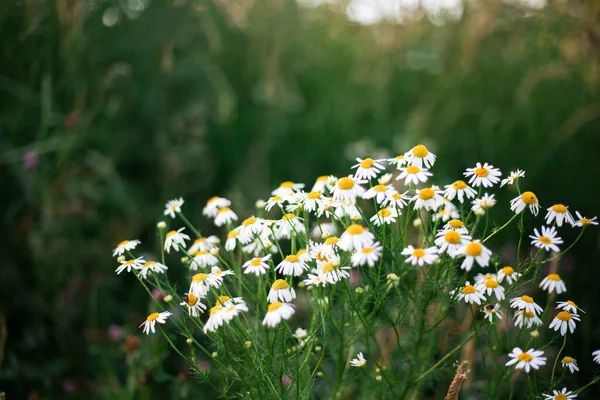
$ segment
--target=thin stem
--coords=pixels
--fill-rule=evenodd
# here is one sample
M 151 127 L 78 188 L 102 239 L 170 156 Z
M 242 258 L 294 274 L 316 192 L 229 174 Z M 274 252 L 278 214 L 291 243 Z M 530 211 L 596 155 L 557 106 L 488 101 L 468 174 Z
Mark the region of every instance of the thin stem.
M 424 378 L 432 372 L 437 368 L 444 362 L 453 354 L 460 349 L 477 334 L 474 330 L 470 335 L 465 338 L 462 342 L 453 349 L 441 359 L 429 369 L 419 376 L 415 381 L 415 383 L 418 382 Z
M 554 381 L 555 371 L 556 367 L 561 354 L 566 344 L 567 335 L 565 334 L 564 336 L 563 343 L 555 359 L 551 377 L 551 387 L 554 383 Z
M 202 236 L 201 234 L 191 223 L 181 212 L 177 212 L 177 214 L 183 221 L 188 228 L 199 238 L 203 237 Z

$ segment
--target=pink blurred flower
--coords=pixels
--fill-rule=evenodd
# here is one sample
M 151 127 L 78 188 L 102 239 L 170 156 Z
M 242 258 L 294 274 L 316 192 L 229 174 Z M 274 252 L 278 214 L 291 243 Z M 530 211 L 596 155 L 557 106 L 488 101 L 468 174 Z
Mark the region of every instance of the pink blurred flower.
M 24 156 L 24 168 L 27 169 L 33 168 L 37 166 L 38 165 L 39 157 L 37 151 L 27 151 Z
M 282 378 L 282 382 L 284 387 L 288 387 L 289 386 L 291 382 L 291 378 L 286 375 L 283 375 Z
M 123 331 L 121 327 L 113 324 L 109 327 L 108 332 L 109 339 L 115 342 L 121 341 L 123 337 Z
M 162 300 L 162 299 L 164 296 L 162 292 L 157 288 L 153 288 L 152 290 L 152 294 L 155 299 L 158 300 Z

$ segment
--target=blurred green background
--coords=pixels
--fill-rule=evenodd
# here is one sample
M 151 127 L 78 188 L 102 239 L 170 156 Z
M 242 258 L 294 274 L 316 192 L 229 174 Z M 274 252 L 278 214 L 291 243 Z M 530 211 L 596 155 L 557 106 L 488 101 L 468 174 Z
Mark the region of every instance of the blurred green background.
M 549 0 L 544 8 L 530 9 L 498 0 L 465 3 L 459 16 L 429 13 L 421 8 L 399 22 L 386 20 L 370 25 L 349 21 L 343 1 L 303 6 L 292 0 L 47 0 L 3 1 L 0 7 L 2 33 L 0 79 L 1 276 L 0 283 L 0 389 L 13 398 L 113 398 L 198 397 L 179 360 L 160 351 L 164 343 L 143 338 L 145 345 L 136 351 L 139 321 L 144 317 L 148 299 L 132 278 L 115 275 L 111 251 L 121 239 L 139 238 L 152 249 L 155 225 L 168 198 L 184 196 L 186 214 L 207 233 L 220 233 L 201 217 L 201 207 L 213 194 L 231 198 L 241 217 L 252 212 L 256 198 L 267 198 L 271 189 L 285 179 L 312 183 L 319 174 L 347 174 L 355 156 L 394 156 L 423 141 L 439 157 L 433 171 L 439 184 L 454 180 L 477 161 L 490 162 L 506 173 L 518 167 L 528 172 L 521 186 L 536 193 L 545 208 L 560 201 L 590 217 L 599 213 L 600 128 L 600 1 Z M 595 376 L 590 353 L 600 347 L 598 229 L 591 229 L 558 268 L 569 289 L 569 297 L 587 312 L 566 351 L 577 359 L 582 372 L 571 380 L 573 389 Z M 510 190 L 503 190 L 494 214 L 499 222 L 508 219 Z M 579 232 L 563 228 L 561 234 L 569 244 Z M 501 249 L 509 256 L 514 248 Z

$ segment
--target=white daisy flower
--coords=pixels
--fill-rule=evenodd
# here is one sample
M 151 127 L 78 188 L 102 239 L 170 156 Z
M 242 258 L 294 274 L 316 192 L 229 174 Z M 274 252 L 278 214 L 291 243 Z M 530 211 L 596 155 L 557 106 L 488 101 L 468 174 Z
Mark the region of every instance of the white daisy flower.
M 558 304 L 556 308 L 557 309 L 569 312 L 573 314 L 578 314 L 580 310 L 581 312 L 585 313 L 585 311 L 584 311 L 577 306 L 577 304 L 572 301 L 569 300 L 565 302 L 560 301 L 556 303 Z
M 132 269 L 136 270 L 142 269 L 145 262 L 142 257 L 139 257 L 135 259 L 125 260 L 121 261 L 121 265 L 114 271 L 118 274 L 119 274 L 125 270 L 126 268 L 127 272 L 131 272 Z
M 283 320 L 288 320 L 294 313 L 294 308 L 292 304 L 278 302 L 273 303 L 269 304 L 267 312 L 263 320 L 262 324 L 271 327 L 275 327 Z
M 344 200 L 353 201 L 359 196 L 360 196 L 366 191 L 358 184 L 365 183 L 351 175 L 350 176 L 339 179 L 333 189 L 332 194 L 333 200 L 338 201 Z
M 263 257 L 256 257 L 244 263 L 242 267 L 244 270 L 244 274 L 248 274 L 253 273 L 257 276 L 265 274 L 269 269 L 267 262 L 271 259 L 271 255 L 269 254 Z
M 475 240 L 475 241 L 467 243 L 461 247 L 454 253 L 449 255 L 453 257 L 458 257 L 465 256 L 460 268 L 470 272 L 474 262 L 476 262 L 482 267 L 487 267 L 489 263 L 492 253 L 489 249 L 484 246 L 479 240 Z
M 293 195 L 294 193 L 303 189 L 305 185 L 302 183 L 295 183 L 290 181 L 286 181 L 281 183 L 277 189 L 273 190 L 271 194 L 274 196 L 280 196 L 284 198 Z
M 351 224 L 345 231 L 340 238 L 338 245 L 342 250 L 350 251 L 362 249 L 364 247 L 368 247 L 372 245 L 375 239 L 375 236 L 361 225 L 357 224 Z
M 517 171 L 512 171 L 509 176 L 501 181 L 500 187 L 502 187 L 507 184 L 512 185 L 514 184 L 514 182 L 521 178 L 525 176 L 525 171 L 523 171 L 519 169 L 515 170 Z
M 192 293 L 186 293 L 183 298 L 183 302 L 179 305 L 188 307 L 188 312 L 190 316 L 197 317 L 205 310 L 206 310 L 207 306 L 203 304 L 200 300 L 200 298 Z
M 375 198 L 377 204 L 381 204 L 389 197 L 397 193 L 397 191 L 390 185 L 378 184 L 368 189 L 362 196 L 363 199 L 370 199 Z
M 537 216 L 540 206 L 537 197 L 533 192 L 528 191 L 521 194 L 521 195 L 511 200 L 510 204 L 511 204 L 510 208 L 517 214 L 521 213 L 528 206 L 533 215 Z
M 283 207 L 284 202 L 286 201 L 283 196 L 277 195 L 270 197 L 266 203 L 265 208 L 266 211 L 270 211 L 274 206 Z
M 419 144 L 404 154 L 404 159 L 408 165 L 413 165 L 419 167 L 423 167 L 423 165 L 427 168 L 431 168 L 435 162 L 436 156 L 432 153 L 423 145 Z
M 154 261 L 148 261 L 143 264 L 143 266 L 140 271 L 139 275 L 145 279 L 146 279 L 150 273 L 162 273 L 166 272 L 167 269 L 168 271 L 168 267 L 158 262 Z
M 542 307 L 541 307 L 535 303 L 532 297 L 525 295 L 524 296 L 513 298 L 509 300 L 511 308 L 516 308 L 520 310 L 524 310 L 527 312 L 532 312 L 537 315 L 542 313 L 543 311 Z
M 411 198 L 411 201 L 415 203 L 414 205 L 414 209 L 417 210 L 424 208 L 427 210 L 436 211 L 443 203 L 443 199 L 441 195 L 442 192 L 439 190 L 435 190 L 431 188 L 416 189 L 416 195 Z
M 216 214 L 216 216 L 214 220 L 214 224 L 219 227 L 227 224 L 231 224 L 233 221 L 237 221 L 239 219 L 238 218 L 237 214 L 228 207 L 224 207 L 224 208 L 219 209 Z
M 165 312 L 157 313 L 157 312 L 150 314 L 147 318 L 139 327 L 144 327 L 143 332 L 150 335 L 150 332 L 155 333 L 155 326 L 157 322 L 161 324 L 165 324 L 168 317 L 172 315 L 172 313 L 167 311 L 163 311 Z
M 559 275 L 554 273 L 549 275 L 543 279 L 539 286 L 544 290 L 547 290 L 549 294 L 556 290 L 557 295 L 567 291 L 566 286 L 564 282 Z
M 305 330 L 301 328 L 297 328 L 293 336 L 295 338 L 299 341 L 300 346 L 302 346 L 303 345 L 305 340 L 308 336 L 308 332 Z
M 190 269 L 195 272 L 199 267 L 204 268 L 208 266 L 212 266 L 218 263 L 218 259 L 207 250 L 201 250 L 192 254 L 193 259 L 190 262 Z
M 379 210 L 375 215 L 370 218 L 370 222 L 376 225 L 376 226 L 380 226 L 384 224 L 388 225 L 396 222 L 398 215 L 397 211 L 393 208 L 386 207 Z
M 481 306 L 481 302 L 486 300 L 485 295 L 474 286 L 467 280 L 464 287 L 460 289 L 454 290 L 449 293 L 456 296 L 457 301 L 462 301 L 463 299 L 466 303 L 471 304 L 475 303 Z
M 206 333 L 210 331 L 213 332 L 225 323 L 229 323 L 231 320 L 242 312 L 247 312 L 248 309 L 244 301 L 240 297 L 231 299 L 227 296 L 219 296 L 219 297 L 214 307 L 212 307 L 209 313 L 209 318 L 204 327 L 203 331 Z
M 297 257 L 302 261 L 306 263 L 309 263 L 311 260 L 312 262 L 312 257 L 310 253 L 306 250 L 308 249 L 299 249 L 296 254 Z
M 229 232 L 227 236 L 227 239 L 225 243 L 225 248 L 226 250 L 231 252 L 232 251 L 236 248 L 238 237 L 240 233 L 240 229 L 234 229 Z
M 349 267 L 340 267 L 340 258 L 336 256 L 330 260 L 330 262 L 326 263 L 315 271 L 318 275 L 322 276 L 324 280 L 328 283 L 332 284 L 336 284 L 340 280 L 348 278 L 351 275 L 346 271 L 350 269 Z
M 483 186 L 484 187 L 493 187 L 493 185 L 499 182 L 501 174 L 500 170 L 487 163 L 482 164 L 477 161 L 476 167 L 472 168 L 468 168 L 464 174 L 465 177 L 470 177 L 468 183 L 475 187 Z
M 507 282 L 511 285 L 518 280 L 518 279 L 522 274 L 514 271 L 514 269 L 510 266 L 506 266 L 504 267 L 498 271 L 498 282 L 501 283 L 506 278 Z
M 415 165 L 410 165 L 404 168 L 398 168 L 402 172 L 397 176 L 396 180 L 400 180 L 404 179 L 404 184 L 407 185 L 413 184 L 414 185 L 418 185 L 419 183 L 423 183 L 427 181 L 429 177 L 433 175 L 427 169 L 419 167 Z
M 453 200 L 456 196 L 461 204 L 466 199 L 473 198 L 477 196 L 477 192 L 472 188 L 468 186 L 463 180 L 458 180 L 450 185 L 445 185 L 445 190 L 443 195 L 449 200 Z
M 121 242 L 117 245 L 117 246 L 113 251 L 113 257 L 123 255 L 126 251 L 130 251 L 136 248 L 137 245 L 141 243 L 141 241 L 137 240 L 125 240 Z
M 543 322 L 533 311 L 519 310 L 515 312 L 513 319 L 515 327 L 522 328 L 526 325 L 528 329 L 535 325 L 535 326 L 539 326 L 543 325 Z
M 536 247 L 541 248 L 547 251 L 551 250 L 557 252 L 561 251 L 557 245 L 563 243 L 563 240 L 557 236 L 557 232 L 554 226 L 549 228 L 545 227 L 541 227 L 542 234 L 540 235 L 536 227 L 534 230 L 534 235 L 529 235 L 530 238 L 533 239 L 531 243 Z
M 378 242 L 374 242 L 371 246 L 365 247 L 361 249 L 356 251 L 351 257 L 351 262 L 354 267 L 363 266 L 367 265 L 371 267 L 375 266 L 379 259 L 381 255 L 381 251 L 382 247 Z
M 546 357 L 542 357 L 544 351 L 537 351 L 532 348 L 525 352 L 516 346 L 511 353 L 509 353 L 510 360 L 505 364 L 508 366 L 516 364 L 515 369 L 524 369 L 528 374 L 532 368 L 537 370 L 541 366 L 546 365 Z
M 321 192 L 315 191 L 311 191 L 303 198 L 302 203 L 303 209 L 308 212 L 316 212 L 320 205 L 322 201 L 324 201 L 325 197 Z
M 495 316 L 500 320 L 502 319 L 503 315 L 503 314 L 500 310 L 500 304 L 498 303 L 496 304 L 487 304 L 481 311 L 485 314 L 484 318 L 489 320 L 490 323 L 494 322 L 493 321 L 494 316 Z
M 407 205 L 407 201 L 410 201 L 410 197 L 409 197 L 405 194 L 409 192 L 406 192 L 402 194 L 396 193 L 394 193 L 389 196 L 388 196 L 382 201 L 381 206 L 388 207 L 392 207 L 396 208 L 401 209 Z
M 580 316 L 577 314 L 573 314 L 567 311 L 560 311 L 555 317 L 549 326 L 549 329 L 553 329 L 556 331 L 560 330 L 561 335 L 564 336 L 568 329 L 572 335 L 576 327 L 576 321 L 580 321 Z
M 347 200 L 342 200 L 336 204 L 335 214 L 338 220 L 343 219 L 347 217 L 353 221 L 358 221 L 362 219 L 361 213 L 357 207 L 356 202 Z
M 451 219 L 456 219 L 460 218 L 459 210 L 453 203 L 446 199 L 442 197 L 442 203 L 443 207 L 439 208 L 438 212 L 432 216 L 432 221 L 437 221 L 441 219 L 445 223 Z
M 351 360 L 350 363 L 351 366 L 356 367 L 362 368 L 363 367 L 366 365 L 367 361 L 364 357 L 362 352 L 361 352 L 357 354 L 357 358 Z
M 592 353 L 593 359 L 595 363 L 600 364 L 600 350 L 597 350 Z
M 563 222 L 567 222 L 572 226 L 575 222 L 573 217 L 568 210 L 568 207 L 561 204 L 556 204 L 551 207 L 547 209 L 546 220 L 546 224 L 550 225 L 554 219 L 556 221 L 556 225 L 560 227 L 563 225 Z
M 386 168 L 379 162 L 384 160 L 373 160 L 372 158 L 368 158 L 364 159 L 356 158 L 357 164 L 352 167 L 352 169 L 357 168 L 355 175 L 357 179 L 361 179 L 368 180 L 376 178 L 379 173 Z
M 192 276 L 192 280 L 190 286 L 189 293 L 193 293 L 195 295 L 200 298 L 204 298 L 209 291 L 211 286 L 217 288 L 219 287 L 218 280 L 213 279 L 209 279 L 210 275 L 205 273 L 198 273 Z
M 299 256 L 293 255 L 287 255 L 284 260 L 279 263 L 275 269 L 275 271 L 287 276 L 293 275 L 294 276 L 299 276 L 303 274 L 303 272 L 309 269 L 305 262 L 301 260 Z
M 482 292 L 486 293 L 488 297 L 493 293 L 498 301 L 502 301 L 505 297 L 504 293 L 505 289 L 501 286 L 496 279 L 496 277 L 492 275 L 492 276 L 485 278 L 481 282 L 477 284 L 477 289 Z
M 164 249 L 168 254 L 172 248 L 176 251 L 179 251 L 179 246 L 185 249 L 186 245 L 185 240 L 190 240 L 190 237 L 186 234 L 182 233 L 186 228 L 181 228 L 176 231 L 171 231 L 166 234 L 166 236 L 164 245 Z
M 307 286 L 324 286 L 328 283 L 324 276 L 319 274 L 308 274 L 308 278 L 303 280 L 303 283 Z
M 209 250 L 215 246 L 220 243 L 220 239 L 216 236 L 213 235 L 206 238 L 203 237 L 195 239 L 193 243 L 187 251 L 191 254 L 201 250 Z
M 305 227 L 303 223 L 303 219 L 291 213 L 286 213 L 288 214 L 283 215 L 281 219 L 276 222 L 274 228 L 275 237 L 279 240 L 280 239 L 289 239 L 293 236 L 301 235 L 305 233 Z
M 256 236 L 254 235 L 261 233 L 266 226 L 268 225 L 266 220 L 252 216 L 245 219 L 240 227 L 240 235 L 239 240 L 244 243 L 248 242 Z
M 591 218 L 583 217 L 577 210 L 576 213 L 578 220 L 571 224 L 575 227 L 584 227 L 590 225 L 598 225 L 597 218 L 596 216 L 590 219 Z
M 439 248 L 438 253 L 443 255 L 446 251 L 449 254 L 454 254 L 459 248 L 463 246 L 467 243 L 471 241 L 471 236 L 461 233 L 456 230 L 448 229 L 450 230 L 442 229 L 436 234 L 436 238 L 434 242 L 437 247 Z
M 319 248 L 321 253 L 320 255 L 325 257 L 326 260 L 330 259 L 330 258 L 335 256 L 339 249 L 338 245 L 339 241 L 339 238 L 335 236 L 330 236 L 319 246 L 314 246 L 314 250 L 317 250 L 317 254 L 319 254 Z M 321 261 L 320 259 L 316 261 Z
M 289 302 L 296 298 L 296 294 L 294 289 L 284 280 L 278 278 L 272 285 L 267 297 L 267 298 L 270 303 L 274 303 L 280 300 L 283 302 Z
M 436 247 L 422 248 L 415 248 L 409 244 L 405 249 L 402 250 L 401 254 L 405 256 L 410 256 L 404 262 L 409 263 L 414 266 L 418 265 L 419 266 L 430 265 L 439 258 L 438 251 Z
M 544 394 L 544 400 L 571 400 L 576 398 L 578 394 L 573 394 L 572 390 L 567 392 L 567 388 L 563 388 L 562 391 L 555 390 L 554 389 L 553 394 L 549 395 Z
M 212 196 L 207 202 L 205 206 L 202 211 L 203 215 L 210 218 L 214 218 L 217 217 L 219 209 L 225 208 L 231 206 L 231 201 L 225 198 L 217 196 Z
M 561 361 L 562 367 L 564 368 L 568 368 L 572 374 L 579 370 L 576 359 L 573 358 L 568 356 L 565 356 Z
M 398 169 L 402 167 L 406 164 L 406 160 L 403 154 L 402 155 L 395 156 L 397 157 L 387 159 L 387 162 L 391 165 L 393 165 Z
M 486 192 L 481 198 L 478 198 L 472 201 L 472 211 L 476 213 L 480 212 L 484 212 L 488 209 L 492 207 L 496 204 L 496 200 L 493 194 L 489 196 Z
M 178 199 L 171 200 L 166 203 L 165 208 L 163 215 L 168 215 L 172 218 L 175 218 L 176 213 L 182 212 L 181 211 L 181 207 L 184 203 L 184 201 L 181 197 Z
M 323 176 L 319 176 L 316 181 L 311 190 L 313 192 L 319 192 L 323 193 L 326 189 L 330 191 L 333 187 L 334 182 L 338 179 L 333 176 L 329 176 L 325 175 Z
M 391 173 L 386 173 L 378 178 L 377 180 L 378 184 L 387 185 L 390 183 L 393 177 L 393 174 Z
M 444 230 L 454 230 L 461 234 L 467 235 L 468 231 L 461 220 L 457 219 L 455 219 L 448 221 L 443 227 Z

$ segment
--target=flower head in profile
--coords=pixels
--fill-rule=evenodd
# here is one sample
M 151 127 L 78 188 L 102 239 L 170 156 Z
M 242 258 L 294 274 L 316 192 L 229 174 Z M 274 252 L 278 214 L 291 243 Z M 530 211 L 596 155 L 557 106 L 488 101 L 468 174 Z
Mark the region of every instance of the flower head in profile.
M 176 231 L 171 231 L 166 234 L 166 236 L 164 245 L 164 249 L 168 254 L 172 248 L 176 251 L 179 251 L 179 248 L 185 248 L 186 246 L 185 240 L 190 240 L 190 237 L 186 234 L 182 233 L 186 228 L 181 228 Z
M 515 312 L 513 319 L 514 319 L 514 326 L 518 328 L 523 328 L 525 325 L 528 329 L 534 326 L 539 326 L 543 325 L 543 321 L 532 311 L 528 311 L 524 310 L 519 310 Z
M 217 210 L 216 216 L 214 220 L 214 224 L 219 227 L 224 225 L 233 223 L 233 221 L 237 221 L 238 217 L 236 213 L 228 207 L 224 207 Z
M 212 196 L 207 202 L 205 206 L 202 211 L 202 214 L 207 217 L 212 218 L 217 217 L 219 210 L 231 206 L 231 201 L 225 198 L 220 197 L 216 196 Z
M 206 310 L 207 306 L 201 302 L 199 297 L 192 293 L 186 293 L 182 299 L 183 300 L 180 304 L 181 306 L 185 306 L 188 310 L 189 315 L 195 317 L 199 316 L 204 310 Z
M 398 193 L 391 185 L 378 184 L 368 189 L 362 196 L 363 199 L 370 199 L 375 198 L 377 204 L 381 204 L 386 201 L 387 198 Z
M 564 282 L 558 274 L 554 273 L 549 275 L 543 279 L 539 286 L 544 290 L 547 290 L 549 294 L 555 291 L 558 295 L 567 291 L 566 286 Z
M 285 259 L 280 262 L 275 269 L 275 271 L 287 276 L 299 276 L 303 274 L 308 268 L 305 262 L 301 260 L 299 256 L 293 254 L 285 257 Z
M 170 312 L 167 311 L 159 313 L 156 312 L 149 315 L 146 319 L 139 327 L 143 327 L 143 332 L 150 335 L 150 332 L 155 333 L 155 327 L 157 322 L 161 324 L 165 324 L 168 317 L 173 314 Z
M 537 351 L 532 348 L 525 352 L 516 346 L 509 355 L 510 360 L 505 364 L 508 366 L 516 364 L 515 369 L 524 369 L 528 374 L 532 368 L 537 370 L 541 366 L 546 365 L 546 357 L 542 357 L 544 351 Z
M 387 159 L 387 162 L 391 165 L 396 166 L 398 169 L 402 167 L 406 164 L 406 160 L 405 159 L 404 154 L 400 154 L 402 155 L 397 155 L 396 157 Z
M 175 199 L 171 200 L 166 203 L 165 208 L 163 215 L 168 215 L 172 218 L 175 218 L 176 214 L 177 213 L 181 212 L 181 207 L 184 203 L 184 200 L 180 197 L 179 199 Z
M 269 292 L 267 298 L 270 303 L 274 303 L 280 300 L 284 302 L 289 302 L 296 298 L 296 294 L 294 289 L 284 280 L 278 279 L 273 283 Z
M 469 272 L 473 266 L 475 262 L 482 267 L 488 267 L 490 259 L 492 254 L 491 250 L 488 249 L 478 240 L 475 241 L 469 242 L 464 245 L 458 249 L 455 253 L 449 255 L 453 257 L 459 257 L 464 256 L 465 258 L 461 264 L 460 268 Z
M 365 247 L 371 246 L 375 240 L 375 236 L 369 231 L 361 225 L 357 224 L 351 224 L 345 231 L 341 236 L 339 241 L 337 244 L 340 249 L 348 251 L 359 250 Z
M 150 273 L 163 273 L 167 271 L 168 267 L 158 262 L 154 261 L 146 261 L 140 270 L 139 275 L 145 279 L 147 278 Z
M 398 213 L 395 208 L 386 207 L 381 209 L 374 215 L 370 218 L 370 222 L 377 226 L 393 224 L 397 221 Z
M 275 327 L 283 320 L 288 320 L 294 313 L 294 308 L 292 304 L 285 303 L 281 302 L 276 302 L 269 304 L 267 312 L 263 320 L 262 324 L 271 327 Z
M 251 259 L 244 263 L 242 267 L 244 271 L 244 274 L 248 274 L 252 273 L 257 276 L 265 274 L 269 269 L 269 265 L 266 263 L 270 260 L 271 256 L 270 254 L 263 257 L 256 257 Z
M 409 257 L 404 261 L 415 266 L 422 266 L 431 264 L 438 259 L 438 251 L 436 247 L 422 248 L 415 248 L 410 245 L 402 250 L 401 254 Z
M 557 302 L 557 306 L 556 309 L 564 311 L 567 311 L 573 314 L 577 314 L 580 312 L 586 313 L 585 312 L 577 306 L 577 304 L 570 300 L 565 301 L 567 302 L 561 301 Z
M 528 235 L 532 240 L 531 244 L 541 249 L 548 251 L 553 250 L 551 251 L 559 252 L 560 250 L 557 245 L 563 243 L 563 240 L 558 236 L 554 226 L 549 228 L 545 227 L 541 227 L 541 236 L 536 227 L 534 230 L 534 235 Z
M 414 202 L 414 209 L 417 210 L 424 208 L 425 210 L 436 211 L 443 203 L 443 198 L 441 195 L 441 191 L 431 187 L 427 188 L 417 189 L 416 195 L 411 198 L 411 202 Z
M 384 160 L 375 160 L 371 158 L 367 158 L 363 159 L 359 158 L 356 158 L 357 164 L 352 167 L 352 169 L 356 169 L 355 175 L 357 179 L 368 180 L 376 178 L 381 171 L 385 169 L 385 166 L 380 163 Z
M 415 165 L 410 165 L 398 169 L 402 172 L 395 178 L 398 180 L 404 180 L 404 185 L 418 185 L 419 183 L 423 183 L 427 181 L 429 177 L 434 175 L 426 169 Z
M 583 216 L 577 211 L 576 210 L 576 215 L 578 219 L 572 224 L 575 227 L 585 227 L 589 225 L 598 225 L 597 217 L 589 218 Z
M 509 303 L 512 308 L 516 308 L 520 310 L 524 310 L 527 312 L 531 312 L 535 314 L 540 314 L 544 311 L 541 306 L 537 305 L 532 297 L 525 295 L 510 299 Z
M 540 206 L 537 197 L 532 191 L 527 191 L 510 201 L 510 206 L 511 210 L 518 214 L 524 211 L 528 206 L 533 215 L 537 216 Z
M 576 373 L 574 372 L 579 371 L 579 366 L 578 368 L 576 359 L 571 357 L 567 356 L 561 360 L 561 363 L 563 368 L 567 368 L 569 369 L 571 373 Z
M 518 169 L 516 171 L 512 171 L 509 176 L 501 181 L 500 187 L 502 187 L 508 184 L 509 185 L 513 185 L 519 178 L 523 178 L 525 175 L 525 171 Z
M 553 390 L 552 394 L 544 394 L 544 400 L 571 400 L 576 398 L 578 394 L 575 394 L 571 391 L 567 391 L 567 388 L 563 388 L 560 392 L 557 390 Z
M 499 284 L 500 282 L 501 284 L 504 279 L 506 279 L 509 285 L 511 285 L 518 280 L 518 279 L 522 274 L 515 271 L 514 270 L 512 266 L 505 266 L 499 270 L 497 276 Z
M 427 147 L 421 144 L 415 146 L 410 150 L 404 154 L 404 160 L 407 165 L 411 165 L 416 166 L 422 168 L 424 165 L 426 168 L 430 168 L 435 164 L 436 156 L 427 149 Z
M 456 300 L 460 301 L 464 300 L 466 303 L 471 304 L 475 303 L 479 305 L 481 304 L 481 302 L 486 300 L 485 295 L 473 285 L 472 286 L 468 280 L 463 287 L 459 289 L 455 290 L 451 292 L 452 295 L 456 295 Z
M 305 185 L 301 183 L 297 183 L 290 181 L 282 182 L 278 188 L 272 191 L 272 196 L 280 196 L 285 198 L 294 194 L 294 193 L 303 189 Z
M 364 357 L 362 352 L 361 352 L 357 354 L 357 357 L 350 361 L 350 365 L 354 367 L 358 367 L 361 368 L 365 366 L 367 362 L 367 361 Z
M 550 225 L 554 220 L 558 227 L 562 226 L 564 222 L 566 222 L 573 226 L 574 222 L 573 217 L 568 210 L 568 207 L 561 204 L 556 204 L 547 209 L 546 220 L 546 224 Z
M 117 245 L 117 246 L 113 251 L 113 257 L 123 255 L 126 251 L 130 251 L 136 248 L 137 245 L 141 243 L 141 241 L 137 240 L 125 240 L 121 242 Z
M 145 262 L 142 257 L 139 257 L 135 259 L 125 260 L 121 261 L 121 265 L 117 268 L 115 272 L 119 274 L 125 270 L 126 268 L 127 272 L 131 272 L 132 269 L 137 270 L 144 268 L 143 267 Z
M 482 164 L 477 162 L 475 168 L 468 168 L 464 174 L 464 176 L 469 178 L 468 183 L 475 187 L 491 187 L 495 184 L 499 182 L 501 174 L 500 170 L 487 163 Z
M 214 307 L 211 308 L 209 312 L 209 317 L 203 329 L 204 333 L 213 332 L 225 323 L 229 323 L 234 318 L 243 312 L 248 312 L 248 307 L 241 297 L 233 298 L 233 299 L 227 296 L 219 296 Z
M 580 321 L 580 316 L 577 314 L 573 314 L 567 311 L 560 311 L 555 317 L 548 328 L 558 331 L 560 330 L 561 335 L 564 336 L 568 329 L 572 335 L 576 327 L 576 321 Z
M 492 207 L 496 204 L 496 200 L 493 194 L 491 195 L 486 193 L 480 198 L 474 199 L 472 202 L 472 211 L 478 215 L 481 213 L 483 214 L 486 210 Z
M 473 198 L 477 196 L 477 192 L 472 188 L 468 186 L 465 182 L 461 180 L 457 180 L 451 184 L 445 186 L 444 195 L 450 201 L 454 199 L 454 198 L 458 198 L 458 200 L 461 204 L 466 199 Z
M 373 244 L 367 247 L 363 247 L 362 249 L 355 251 L 351 257 L 351 262 L 354 267 L 367 265 L 371 267 L 375 266 L 379 259 L 381 255 L 382 246 L 378 242 L 374 242 Z

